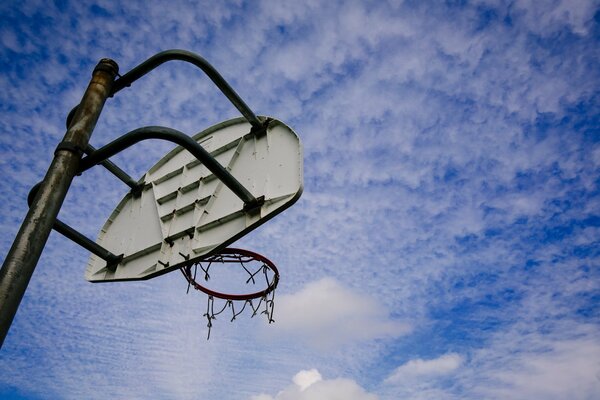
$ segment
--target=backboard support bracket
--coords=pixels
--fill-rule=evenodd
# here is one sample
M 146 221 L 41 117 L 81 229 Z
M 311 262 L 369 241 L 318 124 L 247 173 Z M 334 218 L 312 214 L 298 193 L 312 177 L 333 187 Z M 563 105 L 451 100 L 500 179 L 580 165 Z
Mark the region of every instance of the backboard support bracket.
M 140 141 L 151 139 L 160 139 L 170 141 L 183 147 L 191 153 L 244 202 L 243 211 L 251 215 L 259 212 L 265 201 L 264 196 L 255 197 L 205 150 L 195 140 L 181 132 L 165 127 L 152 126 L 141 128 L 128 132 L 112 142 L 98 149 L 88 144 L 85 149 L 73 148 L 60 143 L 56 150 L 67 150 L 87 154 L 81 160 L 78 175 L 96 165 L 101 165 L 129 187 L 133 197 L 140 197 L 146 183 L 136 181 L 124 171 L 108 159 Z M 175 60 L 188 62 L 200 68 L 242 114 L 251 125 L 250 133 L 259 138 L 267 134 L 272 118 L 259 119 L 217 71 L 203 58 L 193 53 L 183 50 L 169 50 L 157 54 L 142 63 L 115 81 L 112 90 L 111 97 L 123 88 L 130 87 L 132 83 L 165 62 Z M 66 237 L 106 261 L 108 269 L 113 270 L 123 258 L 123 255 L 116 255 L 89 239 L 79 232 L 56 218 L 53 228 Z M 66 120 L 66 127 L 70 126 L 79 106 L 78 104 L 69 113 Z M 164 239 L 172 247 L 175 240 L 181 236 L 177 234 Z M 38 184 L 31 189 L 30 198 L 37 192 Z M 193 238 L 194 233 L 193 229 L 191 233 L 182 232 Z
M 250 214 L 253 214 L 260 210 L 260 208 L 264 205 L 265 201 L 265 195 L 255 198 L 255 201 L 246 203 L 244 204 L 243 211 Z
M 257 139 L 267 134 L 267 129 L 269 128 L 269 124 L 274 120 L 271 118 L 267 118 L 262 122 L 260 127 L 253 125 L 252 126 L 250 133 L 254 135 Z
M 133 196 L 140 196 L 145 183 L 137 183 L 117 166 L 107 159 L 141 141 L 149 139 L 161 139 L 173 142 L 185 148 L 210 170 L 244 202 L 244 213 L 255 214 L 265 202 L 265 196 L 255 197 L 193 139 L 183 133 L 170 128 L 162 127 L 143 127 L 127 133 L 99 149 L 94 148 L 89 144 L 84 152 L 88 155 L 81 160 L 78 174 L 82 173 L 96 165 L 101 164 L 116 176 L 131 187 Z M 52 228 L 77 244 L 101 258 L 107 262 L 107 268 L 112 271 L 123 260 L 124 254 L 116 255 L 88 238 L 62 221 L 56 219 Z M 175 240 L 187 235 L 191 240 L 194 236 L 194 229 L 188 229 L 163 240 L 172 247 Z M 28 203 L 31 204 L 38 190 L 41 183 L 37 183 L 31 190 L 28 197 Z M 75 151 L 68 143 L 61 146 L 64 142 L 58 145 L 57 150 Z M 265 132 L 270 121 L 265 121 Z

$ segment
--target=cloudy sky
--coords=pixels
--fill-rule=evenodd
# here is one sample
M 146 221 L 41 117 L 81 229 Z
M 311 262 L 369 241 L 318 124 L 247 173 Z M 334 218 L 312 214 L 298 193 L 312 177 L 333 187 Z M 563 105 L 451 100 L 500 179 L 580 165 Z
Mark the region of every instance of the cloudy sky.
M 90 284 L 83 277 L 89 253 L 53 232 L 0 353 L 0 397 L 10 399 L 92 399 L 119 398 L 271 400 L 327 399 L 594 399 L 600 391 L 600 2 L 587 0 L 441 1 L 96 1 L 5 1 L 0 3 L 0 256 L 3 260 L 25 214 L 27 191 L 42 178 L 64 133 L 65 115 L 79 100 L 100 57 L 113 58 L 124 73 L 160 50 L 179 48 L 199 53 L 213 64 L 257 114 L 274 116 L 292 126 L 304 143 L 305 184 L 303 196 L 293 207 L 235 244 L 264 254 L 278 264 L 282 277 L 276 296 L 274 324 L 258 318 L 218 319 L 206 341 L 205 298 L 198 293 L 186 294 L 186 283 L 178 272 L 140 283 Z M 180 62 L 170 62 L 109 99 L 90 143 L 98 147 L 133 129 L 148 125 L 169 126 L 191 135 L 239 113 L 198 69 Z M 100 167 L 76 178 L 59 217 L 93 239 L 127 189 Z M 139 177 L 173 146 L 149 141 L 112 158 L 132 176 Z

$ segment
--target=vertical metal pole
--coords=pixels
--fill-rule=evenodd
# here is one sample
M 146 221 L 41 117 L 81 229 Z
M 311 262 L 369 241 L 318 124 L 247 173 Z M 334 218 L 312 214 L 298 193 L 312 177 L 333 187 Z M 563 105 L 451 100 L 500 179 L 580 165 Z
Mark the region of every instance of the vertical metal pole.
M 73 178 L 77 171 L 82 153 L 87 146 L 91 135 L 106 100 L 111 93 L 114 80 L 118 72 L 118 65 L 110 59 L 102 59 L 96 67 L 76 113 L 64 137 L 63 141 L 57 148 L 53 160 L 0 270 L 0 348 L 3 343 L 55 221 Z

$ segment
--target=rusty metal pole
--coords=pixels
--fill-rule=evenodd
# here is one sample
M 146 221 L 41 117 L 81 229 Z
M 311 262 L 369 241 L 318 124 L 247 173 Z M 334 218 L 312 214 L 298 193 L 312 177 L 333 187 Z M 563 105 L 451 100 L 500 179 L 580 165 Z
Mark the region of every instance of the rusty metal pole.
M 83 151 L 87 146 L 91 135 L 106 100 L 111 94 L 114 80 L 118 72 L 118 65 L 110 59 L 102 59 L 95 68 L 90 82 L 62 142 L 57 147 L 53 160 L 0 270 L 0 348 L 3 343 L 52 228 L 73 178 L 76 174 Z

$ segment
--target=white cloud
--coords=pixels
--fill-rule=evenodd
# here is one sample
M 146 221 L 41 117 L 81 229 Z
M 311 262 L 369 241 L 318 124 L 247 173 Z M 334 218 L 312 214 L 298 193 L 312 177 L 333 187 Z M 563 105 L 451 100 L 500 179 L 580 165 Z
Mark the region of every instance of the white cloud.
M 588 33 L 589 27 L 589 22 L 594 18 L 594 11 L 597 6 L 597 2 L 592 0 L 547 0 L 543 1 L 535 0 L 519 0 L 514 3 L 518 10 L 525 13 L 524 18 L 529 29 L 534 32 L 546 35 L 550 34 L 567 25 L 575 33 L 583 35 Z
M 596 399 L 600 389 L 600 344 L 598 340 L 597 327 L 589 325 L 575 325 L 562 322 L 557 327 L 549 328 L 552 324 L 546 321 L 544 328 L 551 331 L 542 333 L 538 331 L 538 322 L 533 320 L 492 335 L 487 346 L 469 352 L 469 362 L 465 362 L 463 357 L 450 353 L 433 360 L 412 360 L 399 367 L 386 381 L 382 390 L 389 398 L 418 399 L 441 398 L 446 399 L 487 399 L 494 400 L 511 399 L 515 400 L 538 399 L 558 400 L 562 399 L 585 400 Z
M 528 328 L 524 326 L 520 330 L 514 329 L 496 336 L 489 346 L 473 354 L 471 370 L 461 379 L 474 385 L 472 393 L 491 399 L 561 399 L 586 400 L 596 398 L 600 390 L 600 344 L 597 333 L 597 326 L 569 326 L 568 331 L 558 331 L 553 334 L 543 334 L 539 332 L 525 332 Z
M 428 360 L 418 359 L 411 360 L 395 369 L 390 376 L 386 379 L 386 383 L 391 383 L 391 384 L 409 381 L 415 379 L 423 379 L 446 375 L 456 371 L 463 363 L 463 357 L 455 353 L 448 353 L 437 358 Z
M 294 376 L 293 380 L 294 384 L 289 386 L 274 396 L 263 394 L 251 397 L 251 400 L 377 400 L 378 396 L 367 392 L 354 381 L 350 379 L 339 379 L 324 380 L 316 369 L 301 371 Z
M 310 370 L 303 370 L 296 374 L 293 378 L 293 383 L 299 386 L 301 391 L 303 391 L 314 383 L 322 380 L 321 374 L 315 368 Z
M 370 297 L 358 293 L 343 286 L 333 278 L 326 278 L 310 283 L 294 294 L 280 296 L 276 302 L 277 316 L 274 332 L 280 335 L 290 335 L 311 345 L 322 347 L 329 347 L 348 343 L 357 340 L 367 340 L 377 338 L 400 336 L 409 332 L 410 328 L 408 324 L 392 320 L 383 306 Z

